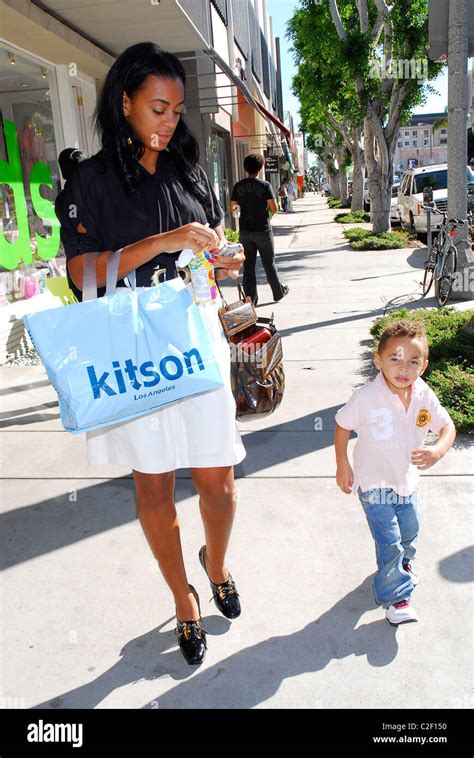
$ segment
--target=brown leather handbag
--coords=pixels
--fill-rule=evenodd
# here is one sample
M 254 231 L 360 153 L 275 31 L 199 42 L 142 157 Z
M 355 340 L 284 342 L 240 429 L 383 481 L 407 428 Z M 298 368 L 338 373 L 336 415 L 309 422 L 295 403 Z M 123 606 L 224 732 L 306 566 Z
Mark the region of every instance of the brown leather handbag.
M 236 417 L 240 420 L 262 418 L 274 412 L 282 402 L 285 386 L 285 377 L 283 363 L 283 354 L 281 337 L 274 324 L 273 313 L 271 318 L 259 317 L 250 297 L 246 298 L 238 280 L 236 280 L 240 299 L 229 306 L 221 294 L 223 305 L 219 310 L 219 316 L 226 336 L 230 344 L 231 360 L 231 384 L 236 404 Z M 268 340 L 252 349 L 244 348 L 240 343 L 247 344 L 252 335 L 264 327 L 271 335 Z

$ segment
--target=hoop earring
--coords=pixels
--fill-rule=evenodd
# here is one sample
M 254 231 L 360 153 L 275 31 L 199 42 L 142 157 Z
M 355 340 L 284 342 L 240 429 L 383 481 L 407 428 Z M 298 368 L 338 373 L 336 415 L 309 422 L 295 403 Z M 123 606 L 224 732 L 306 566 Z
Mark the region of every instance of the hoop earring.
M 127 139 L 127 143 L 128 145 L 132 145 L 132 140 L 129 136 Z

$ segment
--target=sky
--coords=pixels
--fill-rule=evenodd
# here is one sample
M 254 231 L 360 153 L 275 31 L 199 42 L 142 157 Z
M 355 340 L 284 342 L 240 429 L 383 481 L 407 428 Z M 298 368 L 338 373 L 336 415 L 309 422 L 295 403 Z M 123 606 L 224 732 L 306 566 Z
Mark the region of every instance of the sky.
M 298 0 L 267 0 L 267 10 L 273 21 L 273 30 L 275 37 L 280 37 L 283 99 L 284 111 L 290 111 L 294 117 L 295 132 L 299 127 L 299 101 L 291 92 L 291 81 L 296 72 L 296 67 L 293 61 L 293 56 L 289 50 L 291 43 L 286 38 L 286 24 L 293 14 L 298 5 Z M 422 113 L 443 112 L 447 105 L 447 67 L 439 77 L 431 83 L 440 94 L 436 95 L 429 95 L 426 104 L 416 109 L 414 113 Z

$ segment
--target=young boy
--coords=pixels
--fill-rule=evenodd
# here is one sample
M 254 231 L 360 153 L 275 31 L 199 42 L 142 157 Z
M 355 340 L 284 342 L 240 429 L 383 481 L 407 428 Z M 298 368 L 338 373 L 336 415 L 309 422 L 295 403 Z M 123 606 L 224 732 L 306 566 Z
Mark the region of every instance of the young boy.
M 419 470 L 427 470 L 443 457 L 455 440 L 454 424 L 434 393 L 421 378 L 428 364 L 428 342 L 423 326 L 420 322 L 404 320 L 390 323 L 381 336 L 374 361 L 379 373 L 375 380 L 355 390 L 349 402 L 336 413 L 335 445 L 337 464 L 336 481 L 342 492 L 357 491 L 375 543 L 378 572 L 374 575 L 373 585 L 375 601 L 384 607 L 386 619 L 393 624 L 419 620 L 409 600 L 418 578 L 412 567 L 419 528 Z M 359 434 L 354 451 L 354 473 L 347 458 L 347 446 L 351 429 Z M 437 444 L 427 447 L 421 447 L 429 430 L 439 435 Z

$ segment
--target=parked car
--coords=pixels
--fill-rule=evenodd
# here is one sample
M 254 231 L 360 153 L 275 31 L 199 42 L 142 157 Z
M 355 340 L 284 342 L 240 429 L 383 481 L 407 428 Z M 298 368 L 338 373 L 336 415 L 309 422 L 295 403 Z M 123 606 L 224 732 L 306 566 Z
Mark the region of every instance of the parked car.
M 398 189 L 400 185 L 400 180 L 397 176 L 392 186 L 392 194 L 390 216 L 391 223 L 400 223 L 400 217 L 398 207 Z M 364 210 L 368 212 L 370 211 L 370 199 L 368 191 L 368 181 L 366 177 L 364 183 L 363 198 Z
M 363 207 L 366 212 L 370 211 L 370 200 L 368 188 L 368 179 L 366 178 L 364 179 L 363 194 Z
M 400 214 L 398 206 L 398 192 L 400 185 L 400 181 L 398 178 L 392 185 L 391 195 L 390 218 L 391 224 L 400 224 Z
M 448 176 L 447 163 L 409 169 L 403 175 L 398 192 L 398 206 L 401 224 L 403 228 L 411 229 L 414 234 L 427 232 L 427 213 L 422 208 L 424 187 L 431 186 L 433 190 L 433 199 L 437 207 L 441 211 L 447 210 L 448 198 L 448 192 L 447 188 Z M 440 228 L 442 221 L 442 216 L 432 213 L 431 224 L 433 231 Z M 469 188 L 474 186 L 474 174 L 471 168 L 467 165 L 468 200 L 470 196 Z

